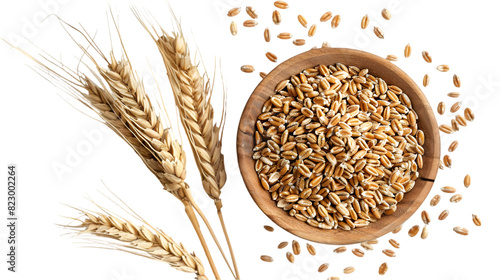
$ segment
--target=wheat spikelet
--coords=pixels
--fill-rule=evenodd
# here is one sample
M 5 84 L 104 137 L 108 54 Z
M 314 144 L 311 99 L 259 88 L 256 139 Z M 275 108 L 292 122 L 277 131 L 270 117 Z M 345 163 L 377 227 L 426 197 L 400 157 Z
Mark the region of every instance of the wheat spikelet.
M 188 136 L 202 179 L 203 186 L 207 194 L 214 200 L 219 199 L 222 188 L 226 181 L 226 176 L 224 164 L 224 158 L 221 152 L 220 126 L 214 125 L 214 114 L 210 99 L 211 95 L 208 83 L 205 85 L 204 79 L 200 74 L 197 66 L 192 63 L 189 51 L 181 33 L 177 33 L 172 36 L 164 34 L 157 40 L 157 44 L 162 56 L 167 69 L 167 73 L 174 93 L 177 107 L 181 116 L 182 123 Z
M 222 140 L 221 126 L 214 123 L 214 115 L 213 108 L 210 102 L 212 95 L 212 90 L 209 82 L 205 83 L 203 77 L 200 73 L 196 64 L 191 61 L 190 52 L 183 35 L 180 23 L 176 21 L 179 32 L 168 35 L 162 28 L 160 33 L 153 27 L 152 32 L 142 19 L 137 10 L 133 10 L 138 20 L 155 41 L 164 62 L 180 116 L 181 121 L 189 140 L 201 176 L 203 188 L 210 198 L 214 200 L 218 215 L 232 259 L 236 280 L 240 278 L 234 254 L 221 211 L 222 205 L 220 197 L 221 191 L 226 181 L 226 175 L 224 163 L 224 157 L 221 152 Z M 205 222 L 218 246 L 222 250 L 212 230 L 201 211 L 194 206 Z M 222 116 L 225 118 L 225 107 Z M 229 264 L 223 253 L 224 260 Z
M 167 263 L 174 268 L 181 271 L 189 273 L 194 273 L 197 275 L 196 279 L 203 280 L 209 279 L 205 275 L 205 270 L 200 260 L 195 254 L 191 254 L 185 249 L 183 245 L 175 242 L 170 236 L 166 235 L 163 231 L 155 229 L 150 230 L 147 226 L 138 226 L 128 221 L 123 220 L 115 216 L 101 213 L 92 214 L 86 211 L 80 210 L 85 217 L 81 224 L 70 227 L 77 230 L 78 235 L 88 234 L 117 242 L 113 243 L 107 242 L 103 242 L 107 247 L 117 249 L 145 257 L 161 261 Z
M 134 136 L 137 142 L 141 143 L 143 148 L 139 154 L 147 166 L 158 178 L 166 190 L 174 194 L 176 197 L 181 198 L 185 196 L 185 192 L 188 186 L 184 181 L 186 176 L 186 157 L 181 145 L 177 141 L 173 139 L 169 129 L 164 129 L 159 118 L 155 113 L 151 102 L 144 89 L 143 84 L 138 81 L 135 76 L 128 60 L 124 59 L 117 61 L 113 53 L 110 54 L 110 62 L 107 68 L 97 66 L 100 74 L 109 86 L 113 94 L 114 99 L 112 105 L 115 113 Z M 144 153 L 144 149 L 150 152 Z

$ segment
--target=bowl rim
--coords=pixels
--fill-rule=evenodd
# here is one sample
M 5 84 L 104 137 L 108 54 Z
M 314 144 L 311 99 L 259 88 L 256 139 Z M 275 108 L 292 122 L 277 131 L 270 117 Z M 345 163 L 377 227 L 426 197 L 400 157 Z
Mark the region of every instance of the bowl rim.
M 419 86 L 402 70 L 391 62 L 372 53 L 348 48 L 318 48 L 301 53 L 279 64 L 259 83 L 250 96 L 241 115 L 237 136 L 237 152 L 239 168 L 246 187 L 257 206 L 275 223 L 290 233 L 308 240 L 328 244 L 351 244 L 371 240 L 390 232 L 409 218 L 424 201 L 431 189 L 437 173 L 440 155 L 440 141 L 437 123 L 433 111 Z M 254 136 L 256 116 L 253 120 L 253 125 L 249 126 L 249 121 L 245 119 L 247 113 L 257 107 L 261 110 L 263 102 L 257 105 L 254 101 L 255 97 L 267 96 L 266 100 L 274 91 L 274 86 L 283 79 L 276 79 L 285 72 L 289 74 L 285 79 L 307 68 L 303 67 L 290 74 L 286 71 L 298 63 L 304 63 L 309 64 L 313 67 L 321 63 L 306 62 L 325 55 L 330 56 L 338 56 L 339 62 L 347 57 L 363 57 L 381 67 L 385 71 L 389 71 L 394 79 L 405 81 L 405 85 L 397 84 L 400 88 L 412 89 L 403 91 L 415 96 L 409 98 L 413 101 L 417 100 L 423 106 L 418 110 L 426 112 L 426 117 L 430 123 L 426 124 L 427 130 L 432 132 L 431 137 L 432 143 L 428 143 L 429 138 L 424 145 L 431 147 L 432 155 L 425 155 L 427 163 L 424 167 L 425 172 L 416 181 L 422 189 L 414 200 L 405 202 L 405 198 L 399 205 L 404 205 L 409 211 L 397 211 L 393 215 L 385 216 L 375 223 L 371 223 L 368 227 L 354 229 L 349 232 L 350 238 L 343 237 L 347 231 L 339 230 L 326 230 L 315 228 L 297 220 L 281 209 L 275 206 L 275 202 L 270 199 L 269 193 L 262 188 L 259 181 L 258 187 L 254 185 L 257 175 L 253 167 L 254 161 L 248 154 L 248 149 L 253 153 Z M 267 198 L 281 214 L 275 211 L 269 214 L 268 203 L 263 203 L 263 193 L 267 193 Z M 245 172 L 242 168 L 249 169 L 249 162 L 253 172 Z M 269 93 L 269 85 L 274 81 L 271 93 Z M 295 226 L 302 224 L 308 228 L 300 227 L 298 230 Z M 377 74 L 373 75 L 388 80 L 392 80 Z M 398 222 L 384 223 L 384 221 L 394 220 Z M 251 138 L 251 148 L 246 142 Z M 366 228 L 377 230 L 375 234 Z M 373 67 L 369 73 L 376 72 Z M 416 190 L 414 189 L 407 194 L 410 194 Z M 419 122 L 419 129 L 423 129 Z M 344 64 L 349 66 L 349 62 Z

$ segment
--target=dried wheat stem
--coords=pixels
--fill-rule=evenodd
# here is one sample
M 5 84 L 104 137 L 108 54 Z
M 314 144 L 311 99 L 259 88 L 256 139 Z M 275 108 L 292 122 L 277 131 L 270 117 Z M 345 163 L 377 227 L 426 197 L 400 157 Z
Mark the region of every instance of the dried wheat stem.
M 204 268 L 199 258 L 193 254 L 188 253 L 182 244 L 177 243 L 162 231 L 154 229 L 150 230 L 145 226 L 138 226 L 128 221 L 125 221 L 115 216 L 106 214 L 98 213 L 95 215 L 85 211 L 80 210 L 86 219 L 79 225 L 70 227 L 77 229 L 77 234 L 90 234 L 97 237 L 111 239 L 118 243 L 103 243 L 112 248 L 116 248 L 120 250 L 167 263 L 176 269 L 185 272 L 197 274 L 196 280 L 207 280 Z

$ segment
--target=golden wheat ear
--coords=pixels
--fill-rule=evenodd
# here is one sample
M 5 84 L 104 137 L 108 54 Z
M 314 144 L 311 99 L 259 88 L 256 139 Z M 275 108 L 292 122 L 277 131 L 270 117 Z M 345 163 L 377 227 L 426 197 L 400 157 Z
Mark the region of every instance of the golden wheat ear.
M 233 250 L 222 215 L 221 190 L 225 184 L 227 177 L 224 164 L 224 157 L 221 151 L 222 145 L 222 128 L 221 124 L 217 125 L 214 120 L 214 110 L 211 103 L 212 90 L 209 79 L 205 80 L 206 75 L 201 75 L 197 63 L 193 62 L 180 23 L 172 12 L 177 25 L 177 31 L 170 34 L 161 29 L 156 30 L 151 23 L 147 24 L 141 17 L 137 10 L 133 9 L 135 15 L 154 40 L 163 59 L 181 121 L 190 143 L 201 178 L 203 187 L 208 196 L 213 199 L 232 259 L 236 279 L 240 278 Z M 197 205 L 193 205 L 204 221 L 206 220 Z M 225 115 L 225 102 L 221 120 L 222 124 Z M 213 232 L 208 224 L 209 231 Z
M 176 242 L 162 231 L 146 225 L 137 225 L 127 220 L 107 212 L 94 212 L 72 207 L 79 211 L 80 217 L 71 219 L 80 223 L 73 225 L 65 225 L 64 228 L 70 230 L 78 237 L 91 243 L 89 247 L 95 247 L 107 249 L 117 250 L 163 262 L 178 270 L 189 273 L 194 273 L 197 280 L 209 280 L 205 275 L 205 270 L 199 258 L 193 253 L 189 253 L 182 244 Z

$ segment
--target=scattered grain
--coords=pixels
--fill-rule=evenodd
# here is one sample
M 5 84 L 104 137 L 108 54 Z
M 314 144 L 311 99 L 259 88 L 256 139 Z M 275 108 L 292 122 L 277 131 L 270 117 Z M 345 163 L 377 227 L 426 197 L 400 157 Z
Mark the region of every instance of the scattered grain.
M 343 269 L 344 274 L 350 274 L 354 272 L 355 270 L 355 268 L 351 266 L 347 267 Z
M 368 15 L 366 15 L 362 18 L 361 23 L 361 27 L 362 29 L 366 29 L 369 23 L 369 19 Z
M 283 32 L 279 34 L 278 34 L 277 38 L 285 40 L 293 38 L 292 37 L 292 35 L 288 32 Z
M 390 20 L 392 16 L 391 17 L 391 13 L 386 9 L 383 9 L 381 13 L 383 18 L 387 20 Z
M 290 252 L 287 252 L 286 255 L 287 260 L 291 263 L 294 263 L 295 259 L 294 255 Z
M 451 168 L 452 164 L 452 161 L 450 156 L 449 155 L 445 155 L 443 158 L 443 162 L 445 166 L 446 167 Z
M 457 233 L 461 235 L 464 235 L 465 236 L 469 234 L 468 230 L 466 228 L 458 226 L 454 227 L 453 230 Z
M 289 243 L 286 241 L 279 243 L 277 248 L 280 249 L 282 249 L 288 246 Z
M 456 139 L 455 141 L 453 141 L 450 145 L 448 149 L 449 152 L 454 152 L 458 146 L 459 143 Z
M 383 253 L 389 257 L 395 257 L 396 255 L 394 251 L 389 249 L 386 249 L 382 250 Z
M 473 214 L 472 215 L 473 223 L 477 226 L 481 226 L 481 221 L 479 217 L 477 215 Z
M 313 24 L 310 28 L 308 32 L 308 36 L 311 37 L 315 35 L 316 31 L 316 24 Z
M 237 8 L 233 8 L 228 11 L 227 16 L 229 17 L 233 17 L 239 14 L 241 10 L 241 8 L 239 7 L 235 7 Z
M 299 255 L 301 251 L 300 244 L 295 240 L 293 240 L 292 243 L 292 250 L 295 255 Z
M 449 66 L 445 64 L 442 64 L 437 66 L 437 70 L 441 72 L 448 72 L 450 70 Z
M 287 2 L 283 1 L 275 1 L 274 4 L 274 6 L 280 9 L 287 9 L 289 6 Z
M 241 67 L 241 71 L 247 73 L 251 73 L 255 71 L 254 67 L 251 65 L 242 65 Z
M 440 189 L 445 193 L 455 193 L 456 191 L 457 190 L 453 187 L 449 186 L 445 186 Z
M 298 15 L 298 20 L 301 25 L 305 28 L 307 28 L 308 23 L 307 22 L 307 21 L 304 16 L 300 15 Z
M 316 250 L 314 246 L 308 243 L 307 242 L 306 247 L 307 249 L 311 256 L 312 254 L 313 256 L 316 255 Z
M 475 117 L 471 109 L 470 108 L 466 108 L 464 111 L 464 116 L 467 121 L 473 121 Z
M 295 39 L 294 41 L 293 39 L 293 44 L 299 46 L 301 46 L 305 44 L 305 40 L 303 39 Z
M 390 61 L 397 61 L 398 59 L 399 58 L 395 55 L 390 54 L 388 55 L 387 55 L 386 59 Z
M 335 253 L 342 253 L 346 251 L 348 249 L 344 246 L 341 246 L 333 250 Z
M 427 87 L 430 81 L 429 75 L 427 74 L 425 74 L 423 80 L 423 86 L 426 87 Z
M 324 22 L 329 21 L 332 17 L 333 16 L 331 11 L 328 11 L 324 13 L 320 18 L 320 22 Z
M 438 220 L 443 220 L 447 218 L 449 214 L 449 210 L 443 210 L 438 217 Z
M 232 21 L 230 25 L 230 31 L 233 36 L 235 36 L 236 35 L 238 31 L 236 22 L 234 21 Z
M 274 230 L 274 228 L 273 227 L 268 225 L 264 225 L 264 229 L 270 232 L 273 232 Z
M 403 226 L 404 225 L 399 225 L 399 226 L 391 232 L 394 234 L 395 234 L 401 231 L 401 230 Z
M 453 83 L 455 87 L 459 88 L 461 87 L 461 83 L 460 79 L 458 75 L 454 74 L 453 77 Z
M 413 237 L 417 235 L 420 229 L 420 226 L 419 225 L 415 225 L 409 229 L 408 234 L 411 237 Z
M 451 126 L 444 124 L 443 124 L 439 126 L 439 130 L 445 133 L 449 134 L 453 133 L 453 128 Z
M 440 202 L 441 196 L 438 194 L 437 194 L 431 199 L 430 204 L 430 206 L 435 206 Z
M 430 217 L 427 211 L 423 210 L 421 213 L 421 216 L 422 220 L 426 225 L 430 223 Z
M 460 97 L 460 93 L 456 92 L 451 92 L 447 94 L 448 96 L 452 98 L 456 98 Z
M 423 58 L 426 62 L 430 63 L 432 62 L 432 58 L 428 52 L 427 51 L 423 51 L 422 54 Z
M 321 273 L 325 271 L 329 268 L 329 264 L 328 263 L 324 263 L 320 265 L 318 269 L 318 272 Z
M 281 23 L 281 15 L 279 11 L 278 10 L 274 10 L 272 14 L 272 19 L 275 24 L 278 25 Z
M 384 39 L 384 34 L 381 28 L 377 27 L 374 27 L 373 32 L 374 30 L 374 33 L 378 38 L 383 39 Z
M 266 77 L 267 75 L 267 73 L 263 72 L 259 72 L 259 74 L 262 79 Z
M 429 233 L 429 229 L 428 225 L 425 225 L 422 230 L 421 235 L 421 239 L 425 239 L 427 238 Z
M 455 113 L 456 112 L 460 109 L 461 105 L 461 104 L 460 100 L 459 102 L 456 102 L 451 106 L 450 111 L 451 113 Z
M 269 28 L 265 28 L 264 33 L 264 38 L 266 42 L 270 42 L 271 39 L 270 32 Z
M 250 6 L 247 6 L 246 9 L 247 14 L 253 19 L 257 19 L 258 17 L 258 16 L 254 8 Z
M 339 15 L 335 15 L 337 16 L 334 16 L 331 22 L 331 27 L 333 28 L 337 28 L 339 25 L 341 20 L 341 16 Z
M 393 239 L 389 239 L 389 243 L 395 248 L 399 249 L 400 247 L 399 241 L 398 243 L 397 241 Z
M 267 255 L 263 255 L 259 258 L 263 261 L 266 262 L 272 262 L 274 261 L 272 257 Z
M 360 244 L 362 248 L 363 247 L 365 250 L 369 250 L 369 251 L 373 250 L 373 245 L 370 244 L 366 242 L 364 242 Z
M 470 185 L 471 183 L 471 177 L 468 173 L 464 178 L 464 185 L 467 189 Z
M 274 54 L 270 52 L 268 52 L 267 51 L 266 56 L 271 62 L 277 62 L 277 56 Z
M 461 201 L 462 199 L 462 195 L 460 194 L 456 194 L 454 195 L 450 198 L 450 202 L 453 203 L 457 203 Z
M 407 58 L 411 55 L 411 53 L 412 49 L 410 44 L 409 43 L 405 46 L 404 53 L 404 57 Z
M 257 21 L 253 20 L 246 20 L 245 22 L 244 20 L 243 26 L 246 27 L 254 27 L 258 25 Z
M 359 257 L 363 257 L 364 256 L 364 252 L 360 249 L 358 248 L 354 248 L 353 250 L 352 248 L 352 252 L 355 256 Z
M 379 275 L 385 275 L 388 269 L 388 266 L 386 262 L 385 262 L 381 264 L 379 268 Z
M 443 102 L 439 102 L 437 109 L 437 112 L 441 115 L 443 115 L 445 111 L 445 103 Z

